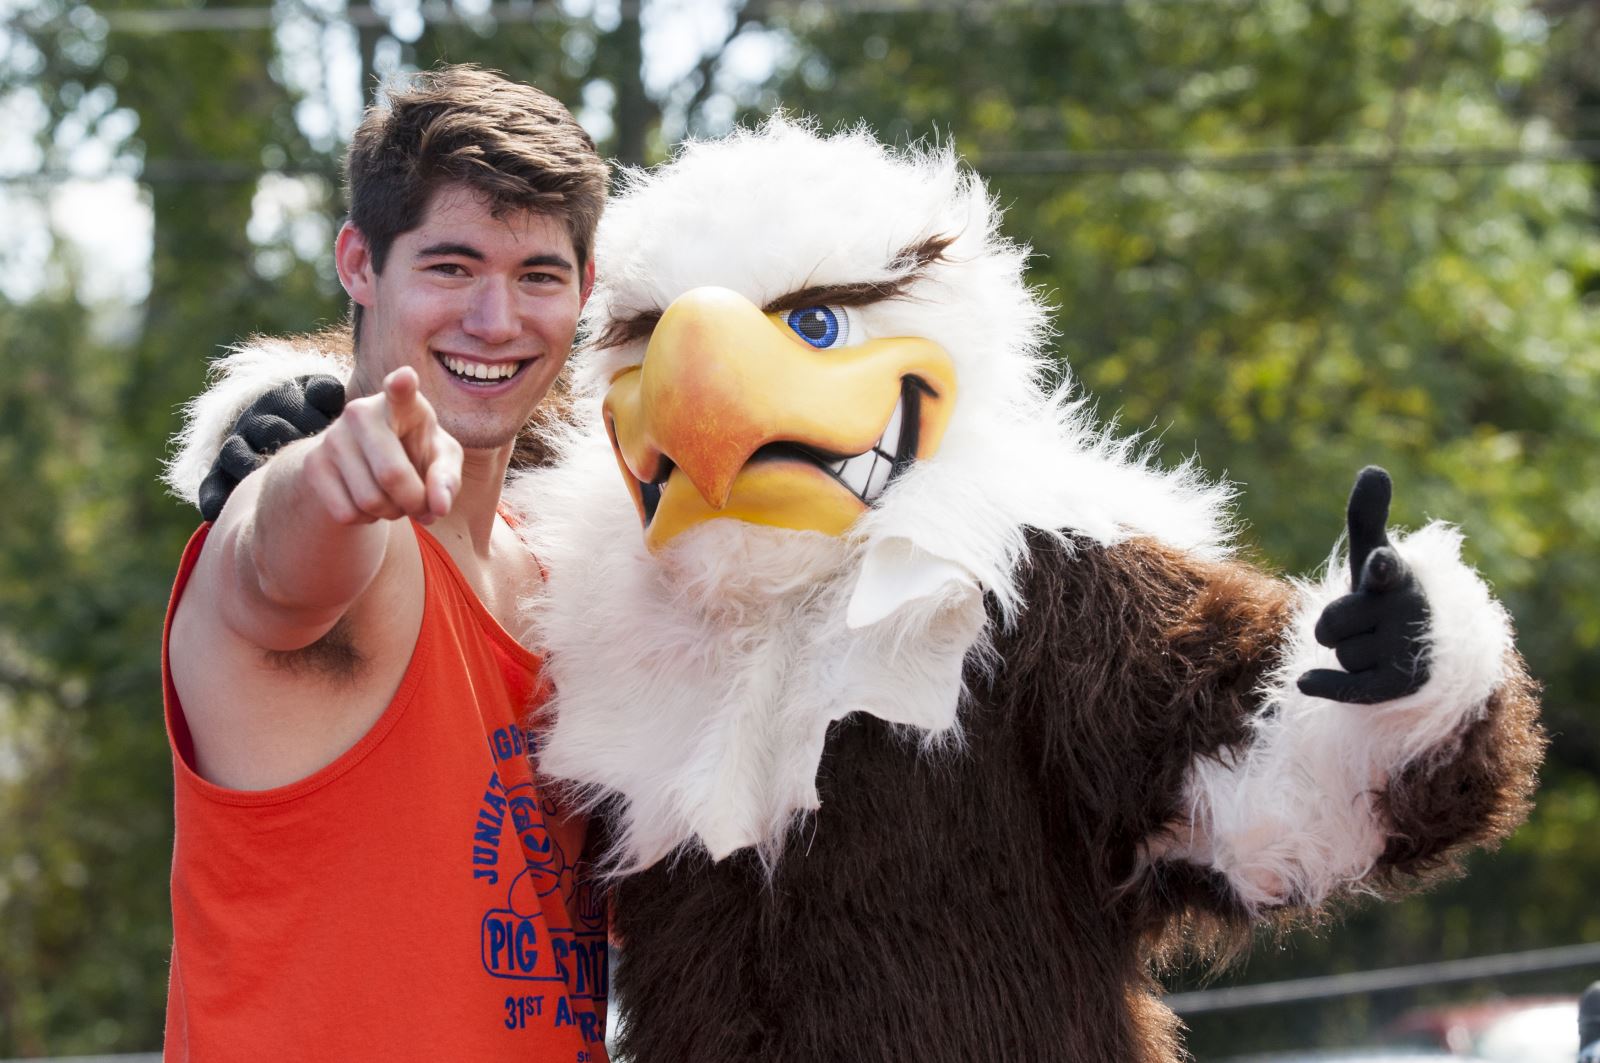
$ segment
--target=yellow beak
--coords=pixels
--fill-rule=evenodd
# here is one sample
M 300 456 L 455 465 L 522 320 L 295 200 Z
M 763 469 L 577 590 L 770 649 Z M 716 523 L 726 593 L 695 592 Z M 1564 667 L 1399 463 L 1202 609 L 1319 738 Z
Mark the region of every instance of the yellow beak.
M 914 337 L 886 338 L 829 350 L 816 349 L 789 329 L 779 314 L 765 314 L 741 294 L 710 286 L 685 293 L 667 308 L 652 334 L 643 363 L 616 376 L 603 407 L 619 463 L 632 489 L 651 550 L 698 523 L 719 517 L 840 535 L 862 514 L 891 471 L 935 452 L 948 422 L 955 395 L 955 371 L 949 355 L 933 341 Z

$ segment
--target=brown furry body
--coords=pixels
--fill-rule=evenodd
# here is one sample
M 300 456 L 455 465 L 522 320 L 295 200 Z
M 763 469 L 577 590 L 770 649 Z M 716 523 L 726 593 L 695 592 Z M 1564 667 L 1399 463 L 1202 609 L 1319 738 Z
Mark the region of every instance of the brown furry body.
M 1158 1000 L 1150 960 L 1178 939 L 1199 937 L 1210 948 L 1242 947 L 1249 919 L 1218 875 L 1190 864 L 1141 864 L 1141 845 L 1179 818 L 1185 768 L 1196 755 L 1224 756 L 1248 740 L 1247 720 L 1289 614 L 1290 589 L 1242 565 L 1198 563 L 1144 540 L 1108 549 L 1035 537 L 1025 585 L 1029 609 L 1015 629 L 996 638 L 1000 668 L 992 678 L 970 669 L 962 748 L 931 754 L 878 719 L 858 714 L 835 725 L 819 770 L 822 810 L 795 829 L 771 879 L 748 850 L 718 864 L 693 855 L 624 879 L 616 886 L 616 926 L 622 945 L 614 984 L 627 1021 L 621 1055 L 638 1063 L 881 1061 L 1069 1060 L 1084 1063 L 1161 1063 L 1181 1058 L 1176 1019 Z M 1402 774 L 1382 796 L 1395 833 L 1375 878 L 1394 886 L 1447 863 L 1454 849 L 1500 836 L 1524 816 L 1541 745 L 1532 688 L 1515 668 L 1512 679 L 1449 756 Z

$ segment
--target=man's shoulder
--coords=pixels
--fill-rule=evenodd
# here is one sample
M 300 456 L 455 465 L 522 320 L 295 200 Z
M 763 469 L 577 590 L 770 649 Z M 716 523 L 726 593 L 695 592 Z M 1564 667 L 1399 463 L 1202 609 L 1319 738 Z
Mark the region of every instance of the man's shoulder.
M 537 590 L 545 578 L 542 566 L 512 524 L 497 512 L 490 536 L 490 547 L 486 556 L 477 556 L 465 550 L 452 550 L 447 543 L 435 539 L 449 568 L 459 579 L 463 589 L 498 624 L 509 631 L 519 627 L 522 609 L 527 598 Z
M 407 550 L 397 536 L 372 584 L 330 629 L 307 646 L 292 650 L 266 650 L 231 630 L 221 617 L 220 598 L 229 591 L 218 569 L 226 559 L 210 550 L 214 535 L 205 542 L 187 586 L 175 597 L 166 662 L 181 713 L 193 738 L 198 771 L 207 781 L 243 789 L 258 789 L 291 783 L 332 761 L 380 719 L 407 667 L 421 627 L 423 602 L 421 562 L 410 527 L 400 528 L 411 542 Z

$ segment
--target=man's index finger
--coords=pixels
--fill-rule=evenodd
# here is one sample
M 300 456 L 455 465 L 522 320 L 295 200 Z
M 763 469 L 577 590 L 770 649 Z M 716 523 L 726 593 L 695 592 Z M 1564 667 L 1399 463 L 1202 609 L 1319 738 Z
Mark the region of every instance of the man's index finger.
M 384 379 L 383 388 L 387 419 L 391 428 L 399 435 L 405 435 L 422 423 L 426 423 L 431 413 L 431 408 L 421 394 L 419 378 L 415 370 L 407 365 L 390 372 Z

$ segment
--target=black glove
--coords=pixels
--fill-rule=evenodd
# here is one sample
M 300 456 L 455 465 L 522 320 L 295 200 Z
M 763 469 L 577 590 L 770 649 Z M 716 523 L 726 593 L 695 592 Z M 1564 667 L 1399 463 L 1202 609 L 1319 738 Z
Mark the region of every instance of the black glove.
M 1421 637 L 1431 615 L 1419 581 L 1389 543 L 1385 530 L 1392 490 L 1389 474 L 1381 468 L 1371 465 L 1359 473 L 1347 508 L 1352 592 L 1327 605 L 1313 631 L 1318 643 L 1334 649 L 1342 669 L 1313 669 L 1300 675 L 1297 686 L 1303 694 L 1347 703 L 1373 704 L 1403 697 L 1420 689 L 1428 679 L 1429 668 Z
M 269 456 L 288 443 L 314 435 L 323 430 L 343 411 L 346 390 L 337 378 L 326 375 L 308 375 L 287 381 L 262 395 L 243 412 L 225 441 L 199 491 L 200 512 L 204 520 L 215 522 L 238 482 L 265 463 Z

